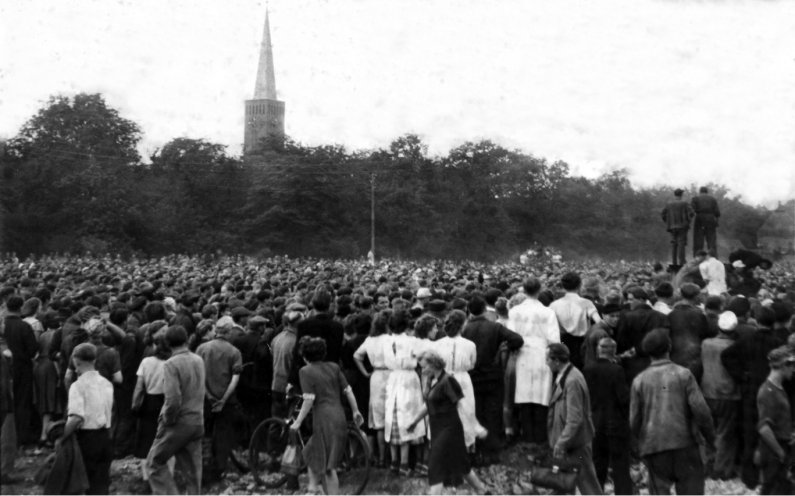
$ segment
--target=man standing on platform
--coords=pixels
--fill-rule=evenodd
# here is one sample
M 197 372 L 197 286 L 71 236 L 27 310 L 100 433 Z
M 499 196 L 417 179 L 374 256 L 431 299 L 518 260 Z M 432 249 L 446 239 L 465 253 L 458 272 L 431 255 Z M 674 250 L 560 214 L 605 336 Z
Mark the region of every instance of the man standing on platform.
M 717 257 L 716 234 L 720 213 L 717 201 L 713 196 L 709 195 L 707 187 L 701 187 L 698 196 L 692 198 L 691 203 L 692 208 L 695 214 L 693 238 L 693 246 L 694 254 L 703 249 L 703 244 L 706 241 L 708 251 Z
M 667 204 L 662 211 L 662 219 L 666 224 L 667 231 L 671 233 L 672 255 L 672 266 L 677 267 L 685 264 L 685 249 L 687 241 L 687 233 L 690 226 L 690 222 L 695 215 L 692 207 L 686 202 L 682 198 L 684 192 L 681 188 L 674 191 L 675 200 Z

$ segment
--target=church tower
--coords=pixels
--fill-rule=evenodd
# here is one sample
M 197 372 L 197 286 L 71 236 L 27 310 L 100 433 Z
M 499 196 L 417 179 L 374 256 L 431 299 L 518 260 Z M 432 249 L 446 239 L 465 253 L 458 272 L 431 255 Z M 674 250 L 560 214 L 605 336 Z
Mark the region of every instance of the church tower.
M 244 154 L 250 153 L 262 146 L 261 142 L 263 138 L 270 138 L 274 145 L 282 143 L 285 135 L 284 128 L 285 102 L 277 100 L 271 39 L 269 25 L 269 17 L 266 10 L 265 24 L 253 99 L 245 101 L 245 119 Z

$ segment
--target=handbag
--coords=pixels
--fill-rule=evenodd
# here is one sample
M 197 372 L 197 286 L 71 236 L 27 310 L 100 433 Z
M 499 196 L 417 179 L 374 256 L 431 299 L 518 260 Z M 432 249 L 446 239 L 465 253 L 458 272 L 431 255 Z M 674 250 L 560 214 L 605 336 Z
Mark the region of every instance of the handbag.
M 549 457 L 544 459 L 535 461 L 535 466 L 532 470 L 531 475 L 531 483 L 538 486 L 550 489 L 561 493 L 574 494 L 576 483 L 580 470 L 580 466 L 579 462 L 570 460 L 556 459 Z
M 293 430 L 289 430 L 289 442 L 281 458 L 280 471 L 285 474 L 297 476 L 302 470 L 303 466 L 303 458 L 302 454 L 303 448 L 303 441 L 298 433 L 294 432 Z

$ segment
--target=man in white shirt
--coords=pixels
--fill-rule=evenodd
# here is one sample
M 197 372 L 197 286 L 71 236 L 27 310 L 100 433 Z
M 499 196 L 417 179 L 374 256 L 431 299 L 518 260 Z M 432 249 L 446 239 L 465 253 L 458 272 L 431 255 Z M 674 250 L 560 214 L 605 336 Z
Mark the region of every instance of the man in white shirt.
M 76 432 L 89 484 L 86 494 L 109 494 L 110 482 L 110 468 L 113 454 L 110 431 L 114 389 L 112 384 L 98 373 L 94 366 L 97 352 L 95 345 L 88 343 L 83 343 L 74 348 L 72 356 L 78 378 L 69 388 L 67 411 L 67 421 L 64 429 L 63 440 Z
M 702 260 L 699 265 L 699 270 L 702 277 L 707 284 L 705 289 L 708 294 L 717 296 L 728 291 L 726 283 L 725 268 L 721 262 L 712 256 L 712 253 L 702 250 L 696 253 L 698 259 Z
M 661 282 L 654 290 L 657 299 L 652 308 L 657 311 L 667 316 L 672 310 L 674 295 L 674 289 L 672 284 L 668 282 Z
M 550 304 L 550 308 L 554 311 L 562 330 L 561 341 L 570 349 L 570 362 L 580 370 L 583 366 L 583 358 L 580 351 L 586 335 L 591 325 L 602 321 L 596 308 L 592 301 L 578 295 L 582 280 L 577 272 L 567 272 L 561 279 L 561 285 L 566 292 L 564 296 Z

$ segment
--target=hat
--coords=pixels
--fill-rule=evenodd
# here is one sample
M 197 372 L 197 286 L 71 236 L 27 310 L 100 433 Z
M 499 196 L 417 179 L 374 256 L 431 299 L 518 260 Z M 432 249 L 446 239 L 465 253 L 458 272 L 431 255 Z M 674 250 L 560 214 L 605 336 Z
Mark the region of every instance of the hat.
M 234 322 L 231 316 L 224 316 L 220 318 L 219 318 L 217 322 L 216 323 L 216 327 L 221 328 L 226 327 L 230 327 L 234 326 Z
M 679 196 L 683 195 L 684 191 L 683 189 L 679 188 L 678 188 L 674 190 L 674 194 L 675 196 Z
M 795 358 L 792 354 L 789 348 L 785 345 L 783 345 L 774 349 L 768 353 L 767 358 L 770 366 L 775 367 L 779 367 L 786 363 L 791 363 L 795 362 Z
M 249 319 L 248 323 L 250 326 L 265 325 L 268 323 L 268 319 L 260 315 L 255 315 L 255 316 L 250 319 Z
M 233 319 L 235 319 L 252 315 L 252 312 L 246 308 L 242 306 L 234 307 L 231 311 L 231 315 Z
M 742 260 L 737 260 L 733 262 L 732 265 L 735 268 L 745 268 L 746 266 Z
M 701 290 L 697 284 L 688 282 L 681 285 L 680 290 L 682 297 L 688 299 L 692 299 L 696 297 L 700 294 Z
M 718 321 L 718 326 L 722 331 L 727 332 L 734 332 L 738 324 L 738 320 L 736 316 L 733 312 L 729 311 L 725 311 L 720 314 Z
M 733 312 L 737 316 L 745 316 L 749 312 L 751 307 L 750 303 L 747 298 L 740 296 L 733 296 L 726 306 L 726 310 Z
M 619 312 L 621 311 L 621 307 L 619 304 L 613 303 L 607 303 L 602 309 L 602 316 L 607 315 Z
M 442 312 L 446 310 L 447 305 L 445 301 L 437 299 L 438 300 L 433 300 L 429 302 L 428 306 L 431 311 L 436 312 Z
M 417 297 L 418 299 L 423 298 L 430 298 L 432 295 L 430 289 L 425 287 L 422 287 L 417 290 L 416 298 Z
M 93 344 L 89 343 L 81 343 L 74 348 L 72 355 L 73 358 L 76 358 L 82 361 L 89 362 L 96 360 L 96 348 Z

